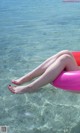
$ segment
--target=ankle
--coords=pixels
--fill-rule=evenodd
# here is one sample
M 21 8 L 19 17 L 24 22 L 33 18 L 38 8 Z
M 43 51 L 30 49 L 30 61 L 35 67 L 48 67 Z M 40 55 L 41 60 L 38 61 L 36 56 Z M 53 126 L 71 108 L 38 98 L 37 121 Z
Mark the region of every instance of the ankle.
M 28 85 L 29 92 L 36 92 L 37 90 L 35 86 L 31 83 L 31 84 Z
M 34 90 L 32 84 L 29 84 L 28 86 L 27 84 L 26 91 L 30 93 L 33 92 L 34 92 Z

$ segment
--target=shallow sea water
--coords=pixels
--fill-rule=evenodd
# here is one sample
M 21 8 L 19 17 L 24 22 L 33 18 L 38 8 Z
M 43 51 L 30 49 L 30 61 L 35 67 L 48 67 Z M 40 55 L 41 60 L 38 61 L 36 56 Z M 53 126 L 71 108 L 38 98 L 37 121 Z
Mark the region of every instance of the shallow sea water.
M 80 133 L 80 94 L 76 94 L 57 89 L 50 85 L 45 86 L 38 92 L 30 94 L 16 95 L 12 94 L 7 88 L 7 85 L 10 84 L 11 79 L 16 79 L 31 71 L 46 59 L 51 56 L 57 52 L 61 50 L 68 49 L 73 51 L 80 50 L 80 2 L 66 2 L 66 3 L 61 0 L 32 0 L 4 0 L 0 2 L 0 126 L 4 125 L 9 126 L 8 133 Z

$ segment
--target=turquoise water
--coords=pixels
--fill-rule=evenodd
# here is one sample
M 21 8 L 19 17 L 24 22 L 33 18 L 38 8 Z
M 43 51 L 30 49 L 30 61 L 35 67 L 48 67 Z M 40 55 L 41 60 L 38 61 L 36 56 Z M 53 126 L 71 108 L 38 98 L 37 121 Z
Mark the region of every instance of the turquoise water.
M 80 50 L 80 3 L 64 2 L 61 0 L 32 0 L 4 0 L 0 2 L 0 125 L 4 125 L 9 126 L 8 131 L 10 133 L 80 133 L 80 95 L 64 91 L 59 89 L 55 89 L 50 85 L 45 86 L 41 91 L 32 94 L 14 95 L 7 89 L 7 85 L 10 84 L 11 79 L 16 79 L 32 70 L 36 67 L 46 59 L 57 52 L 64 49 L 68 49 L 73 51 L 76 50 Z

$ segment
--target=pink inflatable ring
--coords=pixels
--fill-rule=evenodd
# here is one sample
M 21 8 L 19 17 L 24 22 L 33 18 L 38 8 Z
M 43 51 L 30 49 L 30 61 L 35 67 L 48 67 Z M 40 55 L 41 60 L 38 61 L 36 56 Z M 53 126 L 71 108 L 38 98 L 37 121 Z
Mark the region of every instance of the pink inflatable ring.
M 52 85 L 58 88 L 59 88 L 70 91 L 80 91 L 80 71 L 75 71 L 67 72 L 65 71 L 61 73 L 56 80 L 52 82 Z
M 59 88 L 70 91 L 80 91 L 80 71 L 74 71 L 66 72 L 68 71 L 64 71 L 55 79 L 56 80 L 51 83 L 51 84 L 56 87 Z M 80 65 L 80 52 L 73 52 L 73 55 L 78 65 Z

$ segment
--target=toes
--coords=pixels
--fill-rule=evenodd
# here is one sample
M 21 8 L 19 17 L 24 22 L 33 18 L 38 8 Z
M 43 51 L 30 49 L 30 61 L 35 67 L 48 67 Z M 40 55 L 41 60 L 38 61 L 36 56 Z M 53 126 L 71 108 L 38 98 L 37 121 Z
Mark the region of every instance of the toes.
M 12 83 L 16 84 L 17 82 L 14 80 L 12 80 Z
M 11 89 L 13 87 L 10 85 L 8 85 L 8 89 Z
M 12 83 L 18 85 L 18 82 L 14 80 L 12 80 Z
M 15 92 L 14 88 L 16 88 L 11 86 L 11 85 L 8 85 L 8 89 L 13 93 L 15 93 Z

